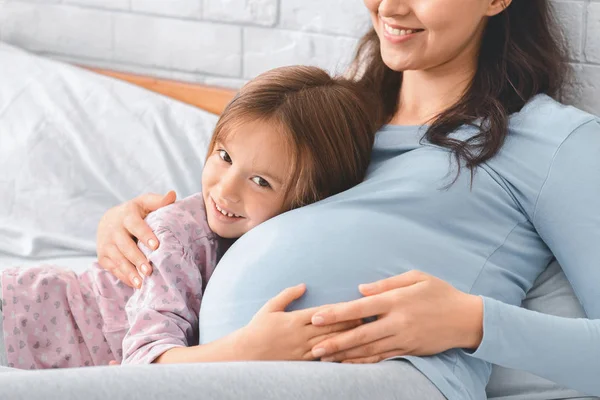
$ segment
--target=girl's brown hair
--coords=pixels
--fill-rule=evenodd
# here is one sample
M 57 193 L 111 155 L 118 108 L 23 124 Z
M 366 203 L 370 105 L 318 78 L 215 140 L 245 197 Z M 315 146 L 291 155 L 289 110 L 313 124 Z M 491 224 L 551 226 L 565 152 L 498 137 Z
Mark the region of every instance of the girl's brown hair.
M 377 99 L 369 89 L 356 82 L 343 78 L 334 78 L 320 68 L 304 66 L 280 67 L 266 72 L 245 85 L 226 108 L 217 123 L 209 148 L 210 156 L 217 141 L 222 141 L 231 130 L 245 122 L 257 120 L 275 124 L 290 148 L 290 163 L 292 167 L 287 194 L 289 209 L 312 203 L 355 186 L 363 180 L 369 163 L 375 133 L 381 120 Z
M 481 43 L 476 74 L 467 91 L 456 104 L 435 118 L 431 123 L 424 137 L 430 143 L 447 148 L 473 172 L 477 166 L 493 157 L 501 148 L 508 133 L 508 119 L 510 114 L 520 111 L 526 103 L 538 94 L 546 94 L 555 98 L 559 96 L 568 72 L 567 46 L 557 23 L 549 0 L 514 0 L 503 12 L 489 19 Z M 383 104 L 383 123 L 389 122 L 398 109 L 399 92 L 402 84 L 402 72 L 393 71 L 383 62 L 380 51 L 380 42 L 375 30 L 371 31 L 364 36 L 359 44 L 352 71 L 354 78 L 366 85 L 372 85 Z M 474 125 L 480 133 L 465 141 L 452 138 L 448 135 L 463 125 Z

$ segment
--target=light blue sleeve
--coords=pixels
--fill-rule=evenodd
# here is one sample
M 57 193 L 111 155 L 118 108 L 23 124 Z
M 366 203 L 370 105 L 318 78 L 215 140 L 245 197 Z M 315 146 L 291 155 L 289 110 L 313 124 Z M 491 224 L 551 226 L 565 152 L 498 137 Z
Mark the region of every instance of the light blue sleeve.
M 544 184 L 539 194 L 532 222 L 536 229 L 559 261 L 576 294 L 590 319 L 574 319 L 545 315 L 513 306 L 488 298 L 484 298 L 484 335 L 482 343 L 473 356 L 502 366 L 527 371 L 591 395 L 600 395 L 600 287 L 600 121 L 594 120 L 584 124 L 570 134 L 557 151 Z

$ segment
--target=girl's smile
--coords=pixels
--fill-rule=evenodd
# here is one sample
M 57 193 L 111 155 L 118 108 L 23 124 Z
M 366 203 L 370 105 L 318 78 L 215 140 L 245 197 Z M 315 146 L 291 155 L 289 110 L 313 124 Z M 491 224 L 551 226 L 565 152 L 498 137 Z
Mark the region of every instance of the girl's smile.
M 241 219 L 244 219 L 244 216 L 238 215 L 223 207 L 221 207 L 216 203 L 212 197 L 209 197 L 210 204 L 206 207 L 208 212 L 209 208 L 214 214 L 215 218 L 218 218 L 221 222 L 226 223 L 233 223 L 237 222 Z

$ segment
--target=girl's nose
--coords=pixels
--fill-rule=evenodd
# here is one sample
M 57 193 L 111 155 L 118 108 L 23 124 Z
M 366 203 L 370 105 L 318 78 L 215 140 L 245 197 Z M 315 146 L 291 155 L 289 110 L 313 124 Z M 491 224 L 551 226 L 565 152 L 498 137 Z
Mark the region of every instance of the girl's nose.
M 219 182 L 218 186 L 219 190 L 219 197 L 224 201 L 232 203 L 236 203 L 240 201 L 240 196 L 241 182 L 234 175 L 230 173 L 223 176 Z

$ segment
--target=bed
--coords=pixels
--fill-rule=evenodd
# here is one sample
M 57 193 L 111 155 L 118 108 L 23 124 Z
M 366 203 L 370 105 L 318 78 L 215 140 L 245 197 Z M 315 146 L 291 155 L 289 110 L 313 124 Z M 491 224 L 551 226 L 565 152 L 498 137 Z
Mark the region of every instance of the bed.
M 36 56 L 0 42 L 0 269 L 16 265 L 24 266 L 46 262 L 78 270 L 84 269 L 95 259 L 95 231 L 99 218 L 109 208 L 144 192 L 165 192 L 174 188 L 180 198 L 199 191 L 204 155 L 218 115 L 235 94 L 234 90 L 158 79 L 119 72 L 73 66 Z M 64 372 L 44 371 L 34 379 L 28 373 L 9 370 L 0 375 L 0 398 L 22 399 L 53 398 L 92 398 L 145 398 L 144 377 L 152 366 L 124 368 L 103 367 Z M 575 392 L 521 372 L 495 368 L 488 392 L 489 398 L 506 399 L 588 398 Z M 538 281 L 524 305 L 541 311 L 570 316 L 583 316 L 582 311 L 557 263 L 553 263 Z M 193 386 L 193 366 L 174 366 L 165 370 L 165 381 L 172 377 L 177 387 L 159 384 L 155 390 L 169 389 L 169 394 L 177 398 Z M 132 384 L 128 393 L 112 393 L 109 387 L 125 379 Z M 242 392 L 230 398 L 244 398 Z M 267 389 L 264 398 L 269 398 Z

